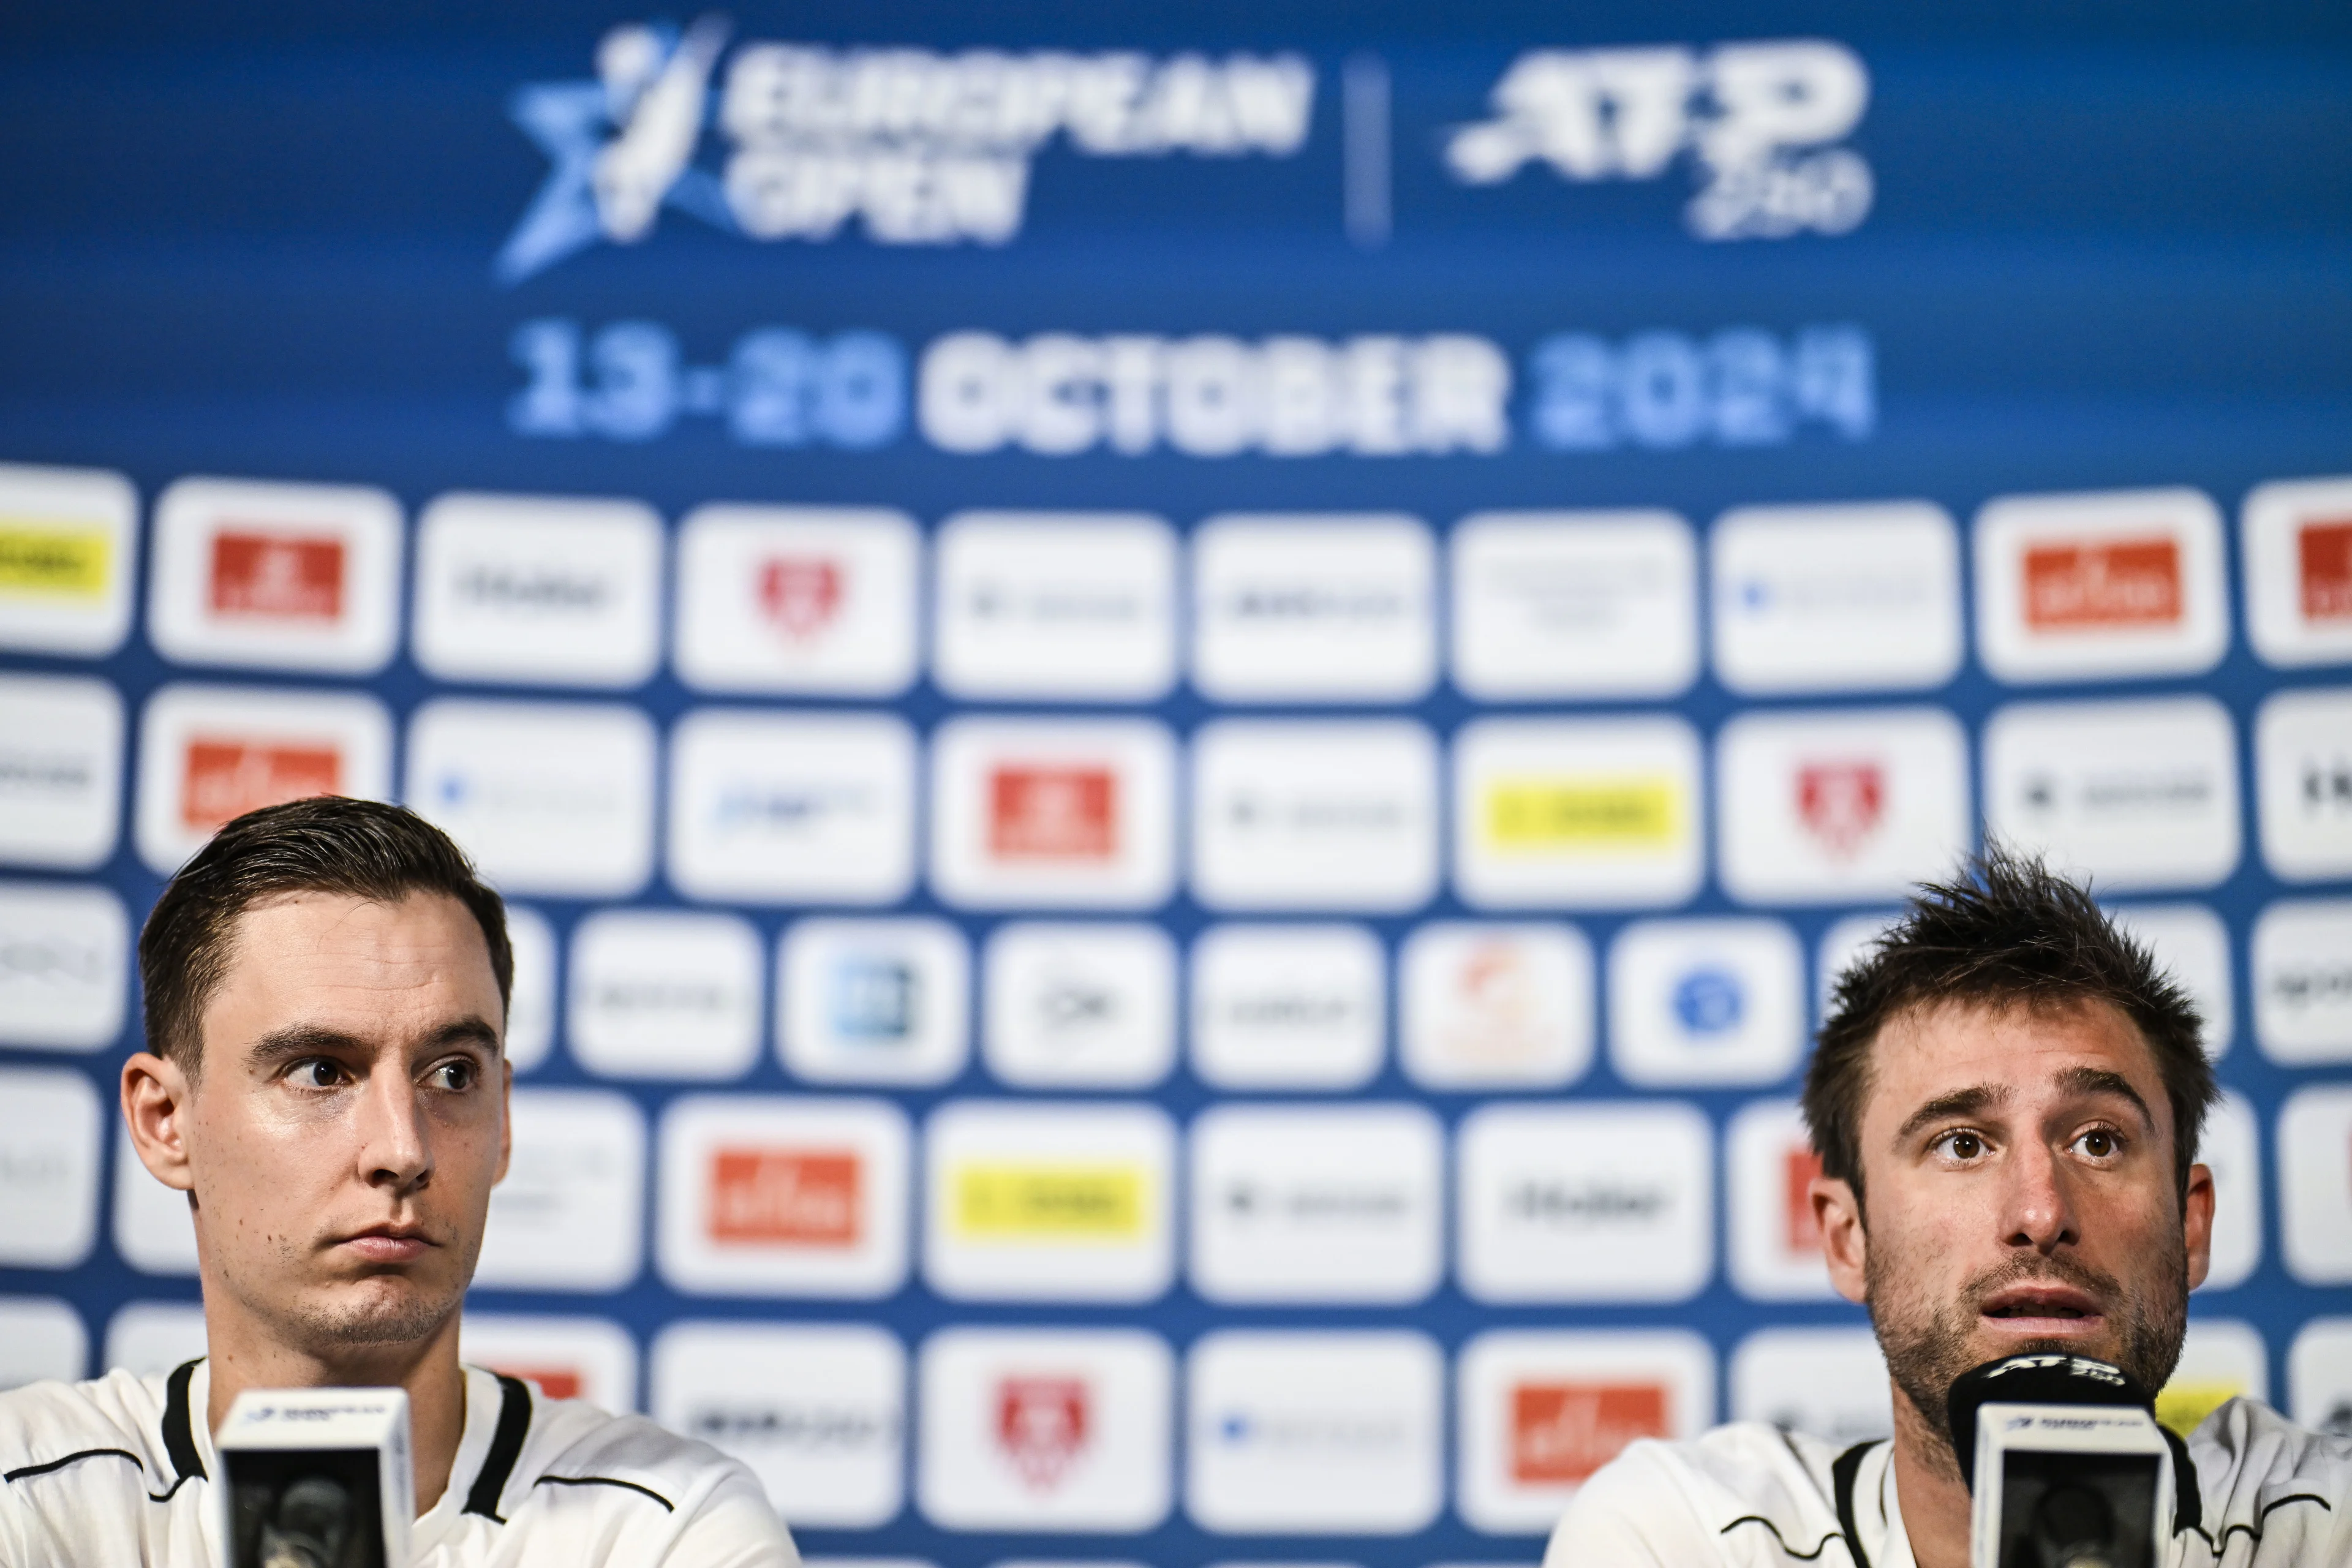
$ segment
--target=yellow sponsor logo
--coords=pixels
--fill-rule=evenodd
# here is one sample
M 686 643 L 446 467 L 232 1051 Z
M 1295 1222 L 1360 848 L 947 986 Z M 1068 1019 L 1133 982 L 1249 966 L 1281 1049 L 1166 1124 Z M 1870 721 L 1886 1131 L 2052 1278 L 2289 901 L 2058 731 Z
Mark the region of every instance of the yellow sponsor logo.
M 959 1234 L 981 1240 L 1129 1241 L 1139 1237 L 1144 1230 L 1148 1177 L 1139 1168 L 1123 1165 L 1007 1163 L 967 1163 L 954 1173 L 953 1211 Z
M 1486 790 L 1481 820 L 1488 845 L 1506 852 L 1543 852 L 1586 849 L 1642 849 L 1669 847 L 1680 837 L 1683 826 L 1682 793 L 1676 780 L 1664 775 L 1587 775 L 1566 777 L 1522 777 L 1496 780 Z
M 2175 1379 L 2158 1393 L 2154 1410 L 2160 1424 L 2185 1438 L 2219 1405 L 2247 1392 L 2243 1384 L 2231 1381 Z
M 33 518 L 0 516 L 0 593 L 91 599 L 102 595 L 108 587 L 112 547 L 110 535 L 104 530 Z

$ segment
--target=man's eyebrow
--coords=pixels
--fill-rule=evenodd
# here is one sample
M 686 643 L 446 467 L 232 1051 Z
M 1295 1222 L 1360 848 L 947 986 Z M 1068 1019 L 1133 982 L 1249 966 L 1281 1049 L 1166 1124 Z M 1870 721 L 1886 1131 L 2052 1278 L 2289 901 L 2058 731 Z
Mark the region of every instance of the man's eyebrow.
M 309 1055 L 361 1052 L 368 1048 L 365 1042 L 349 1034 L 314 1025 L 293 1025 L 272 1032 L 255 1041 L 247 1053 L 249 1061 L 257 1067 L 279 1063 Z
M 1895 1135 L 1895 1142 L 1899 1144 L 1906 1142 L 1916 1132 L 1929 1124 L 1947 1118 L 1973 1116 L 1990 1107 L 2004 1103 L 2010 1097 L 2010 1090 L 2004 1086 L 1979 1085 L 1946 1093 L 1922 1105 L 1905 1121 Z
M 2125 1077 L 2112 1070 L 2078 1066 L 2060 1073 L 2055 1082 L 2062 1090 L 2077 1095 L 2109 1094 L 2126 1100 L 2137 1110 L 2145 1127 L 2154 1130 L 2155 1120 L 2147 1102 Z
M 478 1016 L 467 1016 L 446 1024 L 436 1031 L 425 1043 L 429 1048 L 438 1048 L 451 1045 L 472 1044 L 481 1046 L 496 1056 L 502 1050 L 502 1041 L 498 1030 Z

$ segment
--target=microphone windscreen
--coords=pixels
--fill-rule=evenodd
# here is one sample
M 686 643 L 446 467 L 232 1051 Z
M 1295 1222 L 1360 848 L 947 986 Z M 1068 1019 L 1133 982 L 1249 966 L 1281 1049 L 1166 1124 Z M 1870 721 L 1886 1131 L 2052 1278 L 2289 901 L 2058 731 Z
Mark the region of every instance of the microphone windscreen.
M 2136 1406 L 2154 1414 L 2153 1395 L 2121 1368 L 2094 1359 L 2060 1353 L 2014 1355 L 1980 1365 L 1957 1378 L 1947 1395 L 1947 1417 L 1955 1452 L 1965 1479 L 1973 1491 L 1978 1413 L 1988 1403 L 2071 1405 Z

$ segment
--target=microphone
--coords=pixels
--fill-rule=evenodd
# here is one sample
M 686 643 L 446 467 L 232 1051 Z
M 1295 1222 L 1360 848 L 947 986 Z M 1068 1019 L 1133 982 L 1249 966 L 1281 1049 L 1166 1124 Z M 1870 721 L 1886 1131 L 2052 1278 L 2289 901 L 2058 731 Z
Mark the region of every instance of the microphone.
M 2157 1568 L 2174 1525 L 2176 1474 L 2171 1445 L 2154 1417 L 2152 1395 L 2114 1365 L 2083 1357 L 2051 1353 L 2014 1356 L 1979 1366 L 1956 1380 L 1948 1394 L 1947 1412 L 1956 1456 L 1972 1494 L 1970 1568 Z
M 220 1568 L 407 1568 L 414 1509 L 408 1396 L 399 1388 L 312 1388 L 289 1390 L 247 1390 L 237 1396 L 215 1438 L 222 1513 Z

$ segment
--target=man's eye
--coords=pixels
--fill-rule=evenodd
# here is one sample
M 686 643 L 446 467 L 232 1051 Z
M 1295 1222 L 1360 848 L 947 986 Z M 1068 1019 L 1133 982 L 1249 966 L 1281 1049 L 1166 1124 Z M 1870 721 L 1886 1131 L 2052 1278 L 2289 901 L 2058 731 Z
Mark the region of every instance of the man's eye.
M 437 1087 L 448 1090 L 460 1091 L 471 1088 L 478 1078 L 473 1064 L 460 1060 L 444 1063 L 434 1070 L 431 1078 Z
M 2121 1145 L 2119 1138 L 2113 1131 L 2104 1129 L 2095 1129 L 2082 1134 L 2076 1143 L 2084 1153 L 2095 1159 L 2107 1159 L 2119 1152 Z
M 1954 1158 L 1964 1161 L 1973 1161 L 1984 1153 L 1984 1142 L 1979 1135 L 1969 1131 L 1957 1131 L 1947 1135 L 1945 1142 L 1946 1152 Z
M 292 1072 L 293 1080 L 303 1088 L 326 1089 L 339 1086 L 344 1079 L 341 1065 L 329 1058 L 311 1058 L 297 1064 Z

